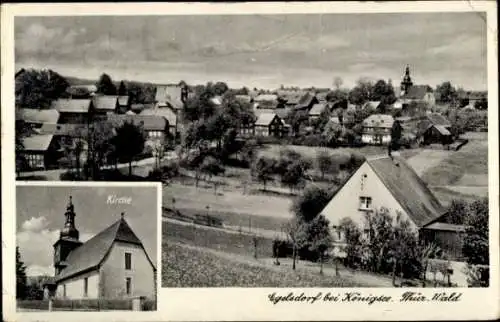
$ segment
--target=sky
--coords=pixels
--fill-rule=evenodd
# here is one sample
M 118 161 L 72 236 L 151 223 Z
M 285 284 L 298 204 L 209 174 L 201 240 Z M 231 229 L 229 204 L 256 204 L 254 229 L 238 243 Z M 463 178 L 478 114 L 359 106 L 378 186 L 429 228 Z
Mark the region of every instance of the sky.
M 278 88 L 281 84 L 287 86 L 301 86 L 332 87 L 334 77 L 342 77 L 345 87 L 350 87 L 361 77 L 390 80 L 399 85 L 406 64 L 410 66 L 415 83 L 434 86 L 448 80 L 454 85 L 473 90 L 487 90 L 486 27 L 484 15 L 472 12 L 450 13 L 377 13 L 353 14 L 217 15 L 32 17 L 15 17 L 15 68 L 50 68 L 64 75 L 95 79 L 103 72 L 110 74 L 115 81 L 124 79 L 160 83 L 175 83 L 183 80 L 194 85 L 210 81 L 225 81 L 232 87 Z
M 76 227 L 80 233 L 80 239 L 83 243 L 121 218 L 121 213 L 125 212 L 125 219 L 142 242 L 152 261 L 156 264 L 157 252 L 157 193 L 155 188 L 149 187 L 134 188 L 128 187 L 69 187 L 17 186 L 16 193 L 17 221 L 16 219 L 17 231 L 16 237 L 22 259 L 27 267 L 27 275 L 32 276 L 45 275 L 54 276 L 53 259 L 53 244 L 59 239 L 59 231 L 64 227 L 66 207 L 71 194 L 76 215 L 75 219 Z M 121 204 L 117 205 L 107 203 L 108 195 L 127 196 L 133 198 L 130 205 Z

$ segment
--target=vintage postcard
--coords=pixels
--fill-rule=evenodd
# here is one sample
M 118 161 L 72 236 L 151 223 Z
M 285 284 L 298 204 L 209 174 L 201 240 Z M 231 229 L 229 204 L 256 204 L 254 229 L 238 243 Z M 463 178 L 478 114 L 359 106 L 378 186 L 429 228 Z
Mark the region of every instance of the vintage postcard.
M 2 6 L 2 187 L 15 187 L 4 194 L 3 244 L 12 265 L 4 268 L 6 320 L 99 319 L 190 321 L 221 320 L 360 320 L 491 319 L 499 317 L 498 56 L 496 3 L 491 1 L 359 2 L 302 3 L 64 4 Z

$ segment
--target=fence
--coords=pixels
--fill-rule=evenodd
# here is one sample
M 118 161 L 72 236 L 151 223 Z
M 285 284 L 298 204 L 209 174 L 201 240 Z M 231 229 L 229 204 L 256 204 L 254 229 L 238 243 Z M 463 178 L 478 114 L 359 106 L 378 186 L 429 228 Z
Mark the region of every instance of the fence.
M 63 299 L 41 300 L 18 300 L 17 305 L 19 309 L 37 310 L 44 311 L 101 311 L 124 310 L 134 310 L 134 301 L 136 301 L 137 310 L 147 311 L 156 310 L 156 301 L 143 298 L 138 298 L 136 299 Z

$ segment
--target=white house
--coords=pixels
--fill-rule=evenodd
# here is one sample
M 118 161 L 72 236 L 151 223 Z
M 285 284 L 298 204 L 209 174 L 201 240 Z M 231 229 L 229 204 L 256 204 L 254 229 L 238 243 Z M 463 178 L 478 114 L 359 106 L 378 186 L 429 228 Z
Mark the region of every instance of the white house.
M 156 291 L 156 267 L 146 252 L 142 243 L 126 221 L 123 212 L 120 219 L 84 243 L 79 241 L 79 232 L 75 226 L 75 214 L 71 197 L 65 214 L 66 220 L 64 227 L 61 231 L 59 240 L 54 244 L 54 256 L 55 276 L 52 284 L 45 287 L 51 289 L 49 293 L 57 298 L 72 299 L 124 299 L 142 296 L 154 299 Z
M 336 192 L 330 201 L 321 212 L 331 223 L 334 237 L 337 243 L 345 243 L 344 235 L 339 226 L 343 218 L 349 218 L 357 224 L 365 234 L 365 238 L 369 238 L 368 221 L 373 213 L 383 207 L 395 218 L 399 212 L 404 218 L 410 222 L 412 228 L 420 234 L 418 235 L 426 240 L 435 242 L 442 249 L 446 252 L 451 259 L 461 259 L 461 241 L 460 234 L 463 230 L 463 226 L 445 224 L 441 223 L 443 216 L 447 213 L 445 209 L 422 180 L 408 164 L 399 156 L 381 156 L 367 159 L 345 182 Z
M 362 142 L 368 144 L 388 144 L 391 140 L 391 129 L 393 125 L 394 121 L 393 117 L 391 115 L 379 114 L 373 114 L 366 118 L 362 123 L 363 128 L 362 133 Z

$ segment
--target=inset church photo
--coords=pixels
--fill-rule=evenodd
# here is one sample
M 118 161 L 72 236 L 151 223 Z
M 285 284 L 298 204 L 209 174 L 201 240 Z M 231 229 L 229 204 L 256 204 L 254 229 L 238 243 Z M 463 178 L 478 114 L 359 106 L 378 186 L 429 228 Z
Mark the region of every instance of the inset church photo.
M 148 186 L 58 186 L 23 185 L 17 186 L 17 230 L 16 265 L 17 306 L 19 311 L 83 311 L 135 310 L 140 311 L 156 310 L 157 282 L 158 187 L 152 184 Z

